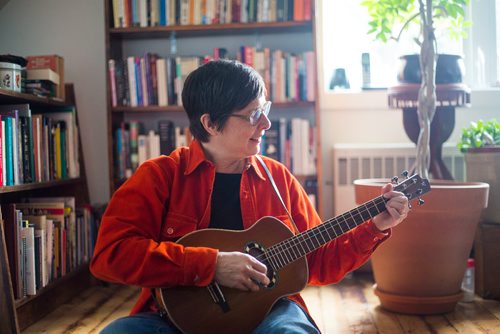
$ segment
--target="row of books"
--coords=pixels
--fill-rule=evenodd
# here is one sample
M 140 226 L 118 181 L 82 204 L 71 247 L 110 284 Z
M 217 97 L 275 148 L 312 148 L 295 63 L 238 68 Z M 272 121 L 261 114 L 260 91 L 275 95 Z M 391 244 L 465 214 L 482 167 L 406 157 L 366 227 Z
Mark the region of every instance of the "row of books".
M 13 105 L 0 105 L 0 117 L 1 121 L 0 136 L 0 161 L 0 186 L 9 186 L 37 182 L 42 182 L 57 179 L 74 178 L 79 177 L 80 173 L 78 151 L 78 129 L 76 123 L 76 115 L 74 107 L 61 107 L 56 110 L 44 111 L 44 114 L 33 114 L 29 104 L 15 104 Z
M 123 60 L 110 59 L 108 63 L 112 106 L 124 105 L 129 106 L 145 106 L 156 105 L 160 106 L 175 105 L 182 105 L 181 97 L 183 84 L 187 76 L 203 63 L 218 57 L 191 57 L 183 56 L 162 58 L 155 54 L 147 53 L 142 57 L 130 56 Z M 314 87 L 315 77 L 315 54 L 311 51 L 298 54 L 293 54 L 277 50 L 271 51 L 268 47 L 258 51 L 255 47 L 242 46 L 236 56 L 237 59 L 246 64 L 255 68 L 262 75 L 268 94 L 268 98 L 274 102 L 315 101 L 315 91 Z M 213 51 L 219 56 L 221 48 L 217 48 Z
M 56 279 L 62 277 L 90 260 L 94 248 L 96 235 L 96 226 L 90 207 L 75 208 L 75 197 L 47 197 L 43 198 L 29 198 L 25 203 L 3 203 L 1 208 L 9 263 L 9 269 L 16 299 L 37 294 L 44 287 Z
M 261 146 L 262 154 L 279 161 L 286 165 L 289 170 L 295 175 L 316 175 L 316 164 L 317 156 L 315 128 L 308 119 L 294 118 L 289 119 L 283 118 L 271 121 L 271 126 L 265 133 Z
M 115 150 L 116 164 L 115 169 L 117 178 L 129 178 L 141 163 L 149 159 L 162 155 L 169 155 L 176 147 L 187 146 L 192 142 L 192 136 L 188 128 L 177 126 L 170 120 L 159 120 L 156 131 L 152 129 L 147 130 L 141 122 L 137 121 L 123 122 L 120 127 L 115 130 Z M 282 162 L 296 175 L 316 175 L 316 146 L 315 129 L 308 120 L 299 118 L 286 119 L 281 117 L 280 119 L 271 121 L 271 127 L 266 131 L 261 144 L 262 154 Z
M 136 26 L 145 27 L 152 26 L 195 25 L 241 23 L 264 22 L 297 21 L 309 21 L 312 17 L 312 11 L 311 0 L 112 0 L 113 18 L 113 24 L 115 28 L 122 28 Z
M 163 155 L 169 155 L 176 147 L 187 146 L 191 143 L 192 137 L 188 127 L 184 127 L 176 126 L 171 120 L 159 120 L 157 131 L 152 129 L 146 130 L 141 122 L 136 121 L 122 122 L 120 128 L 115 129 L 115 160 L 117 165 L 115 166 L 116 176 L 121 179 L 130 177 L 140 164 L 149 159 Z

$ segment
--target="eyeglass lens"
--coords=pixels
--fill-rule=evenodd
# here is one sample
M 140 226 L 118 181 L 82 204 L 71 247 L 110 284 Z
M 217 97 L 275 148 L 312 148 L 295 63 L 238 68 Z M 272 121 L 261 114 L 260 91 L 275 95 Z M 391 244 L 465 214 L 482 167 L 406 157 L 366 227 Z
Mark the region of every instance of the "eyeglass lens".
M 268 101 L 261 107 L 260 107 L 254 111 L 250 118 L 251 124 L 254 125 L 259 121 L 262 116 L 262 114 L 265 114 L 266 116 L 269 114 L 271 102 L 269 101 Z

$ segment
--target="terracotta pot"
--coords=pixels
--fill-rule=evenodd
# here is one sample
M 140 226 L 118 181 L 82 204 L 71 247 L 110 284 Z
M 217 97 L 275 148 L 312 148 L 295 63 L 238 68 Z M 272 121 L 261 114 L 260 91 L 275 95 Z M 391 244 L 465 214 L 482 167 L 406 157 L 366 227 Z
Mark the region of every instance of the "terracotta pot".
M 467 181 L 476 181 L 485 182 L 490 185 L 488 207 L 482 212 L 482 221 L 494 223 L 500 223 L 500 210 L 496 204 L 500 203 L 500 146 L 493 146 L 489 147 L 470 149 L 465 153 L 466 169 L 466 177 Z
M 468 183 L 439 180 L 431 183 L 432 191 L 424 195 L 425 204 L 421 206 L 414 205 L 406 220 L 392 230 L 392 236 L 375 251 L 372 257 L 372 265 L 376 284 L 375 291 L 381 302 L 382 307 L 395 312 L 410 314 L 434 314 L 450 312 L 461 298 L 461 284 L 481 213 L 487 204 L 489 186 L 485 183 Z M 361 204 L 380 195 L 381 188 L 388 180 L 355 180 L 356 203 Z

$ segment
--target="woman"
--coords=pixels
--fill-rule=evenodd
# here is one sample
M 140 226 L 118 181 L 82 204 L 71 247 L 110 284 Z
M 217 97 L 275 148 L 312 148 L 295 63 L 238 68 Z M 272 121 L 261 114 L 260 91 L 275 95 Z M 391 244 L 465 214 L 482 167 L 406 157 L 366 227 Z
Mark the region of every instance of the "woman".
M 169 319 L 160 315 L 150 292 L 151 288 L 183 285 L 204 287 L 215 281 L 220 285 L 244 291 L 257 291 L 271 282 L 266 275 L 267 267 L 250 255 L 238 251 L 226 252 L 206 247 L 185 247 L 174 242 L 182 236 L 197 229 L 214 228 L 238 230 L 247 229 L 263 216 L 276 216 L 292 230 L 306 231 L 322 222 L 299 183 L 281 163 L 262 157 L 274 180 L 294 223 L 288 217 L 263 168 L 255 158 L 260 151 L 261 138 L 270 126 L 268 115 L 272 103 L 266 100 L 263 80 L 254 69 L 234 61 L 219 60 L 207 63 L 191 73 L 187 78 L 182 93 L 183 105 L 188 115 L 194 140 L 190 146 L 178 148 L 168 156 L 162 156 L 144 162 L 134 174 L 113 196 L 103 217 L 91 266 L 92 273 L 97 277 L 111 282 L 141 286 L 143 290 L 130 316 L 114 321 L 102 333 L 132 333 L 158 331 L 164 333 L 175 333 L 179 332 Z M 400 223 L 408 213 L 407 198 L 401 193 L 393 191 L 389 183 L 383 190 L 388 199 L 385 212 L 307 255 L 310 284 L 320 285 L 338 282 L 349 272 L 364 264 L 376 247 L 390 235 L 390 228 Z M 300 295 L 296 294 L 279 300 L 252 333 L 319 333 Z

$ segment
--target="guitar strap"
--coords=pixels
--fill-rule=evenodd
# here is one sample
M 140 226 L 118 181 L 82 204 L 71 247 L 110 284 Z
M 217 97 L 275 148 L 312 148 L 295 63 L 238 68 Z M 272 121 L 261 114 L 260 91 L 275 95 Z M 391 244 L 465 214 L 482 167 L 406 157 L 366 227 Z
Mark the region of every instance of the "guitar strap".
M 295 234 L 299 234 L 300 232 L 297 227 L 292 217 L 283 200 L 281 196 L 273 178 L 269 170 L 260 155 L 256 155 L 257 160 L 258 160 L 263 167 L 269 179 L 274 190 L 289 218 L 293 225 Z

